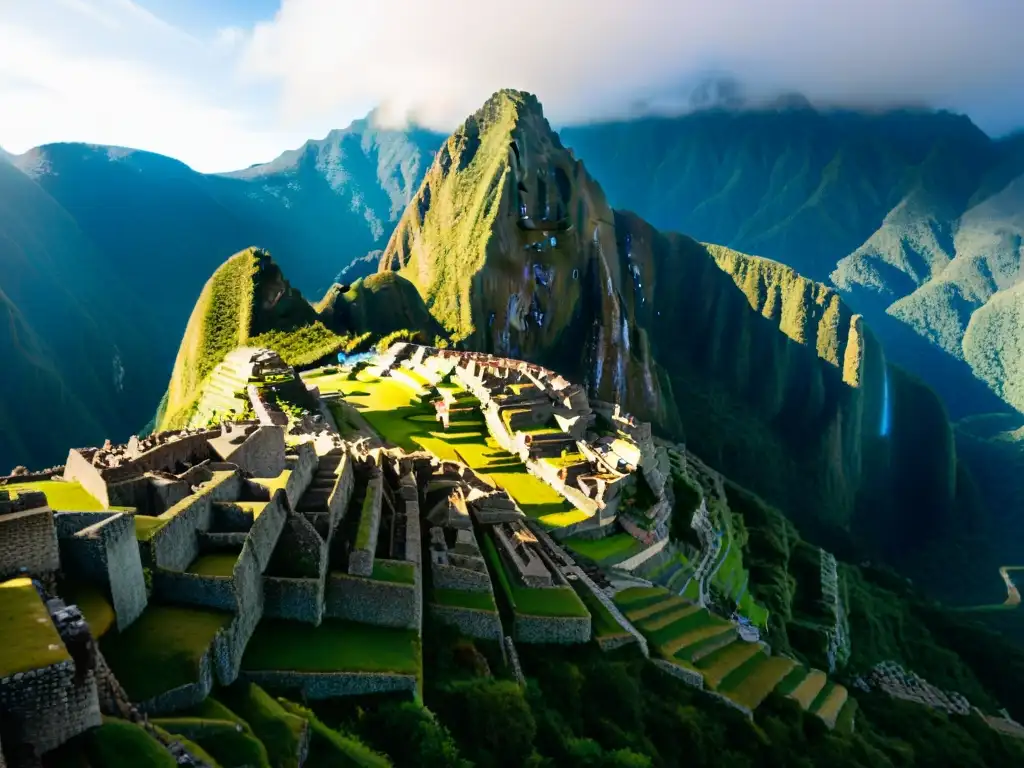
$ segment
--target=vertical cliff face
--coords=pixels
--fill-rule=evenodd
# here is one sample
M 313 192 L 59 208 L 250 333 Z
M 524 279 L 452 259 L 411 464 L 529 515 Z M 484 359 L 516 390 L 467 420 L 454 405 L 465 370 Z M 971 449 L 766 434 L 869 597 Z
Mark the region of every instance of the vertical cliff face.
M 956 490 L 956 470 L 948 423 L 940 402 L 918 383 L 890 366 L 874 336 L 832 289 L 805 278 L 784 265 L 657 230 L 635 215 L 611 210 L 600 187 L 551 131 L 534 96 L 500 91 L 445 143 L 382 256 L 381 271 L 396 269 L 415 284 L 434 317 L 470 348 L 536 360 L 587 383 L 592 395 L 616 402 L 670 434 L 684 438 L 697 453 L 808 524 L 880 532 L 882 548 L 901 546 L 918 523 L 948 519 Z M 913 512 L 912 488 L 927 486 L 927 511 Z

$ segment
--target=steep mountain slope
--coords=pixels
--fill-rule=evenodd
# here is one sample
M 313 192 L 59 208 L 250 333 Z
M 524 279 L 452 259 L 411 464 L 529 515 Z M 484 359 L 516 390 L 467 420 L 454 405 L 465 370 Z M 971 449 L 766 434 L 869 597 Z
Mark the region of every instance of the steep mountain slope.
M 203 280 L 226 258 L 255 242 L 274 251 L 299 285 L 320 296 L 342 265 L 377 246 L 415 188 L 440 138 L 423 131 L 383 131 L 366 119 L 265 165 L 227 176 L 203 175 L 172 159 L 140 151 L 78 144 L 47 145 L 0 163 L 0 288 L 39 342 L 38 360 L 57 372 L 68 393 L 88 404 L 50 430 L 38 430 L 37 409 L 13 408 L 10 429 L 22 446 L 31 434 L 33 451 L 0 445 L 0 468 L 13 463 L 50 464 L 63 460 L 67 445 L 125 438 L 148 422 L 167 380 L 181 332 Z M 37 369 L 19 357 L 6 364 L 13 382 L 32 380 L 26 371 Z
M 1019 407 L 996 374 L 980 371 L 963 350 L 963 337 L 972 313 L 997 293 L 1019 282 L 1020 199 L 1024 166 L 1024 138 L 993 142 L 964 117 L 941 113 L 901 111 L 875 114 L 829 113 L 800 108 L 741 112 L 711 109 L 676 118 L 568 128 L 561 133 L 604 183 L 614 203 L 637 211 L 658 226 L 681 229 L 701 238 L 776 259 L 817 280 L 830 279 L 878 331 L 890 355 L 936 387 L 955 415 L 1006 409 L 1005 403 Z
M 104 279 L 94 269 L 99 255 L 74 221 L 42 188 L 9 164 L 0 164 L 0 302 L 4 320 L 0 329 L 0 345 L 4 349 L 0 390 L 0 408 L 4 439 L 0 441 L 0 472 L 16 464 L 48 465 L 63 460 L 68 446 L 98 442 L 123 430 L 130 430 L 135 419 L 143 419 L 153 403 L 146 404 L 146 392 L 160 386 L 164 373 L 146 343 L 139 298 L 126 290 L 117 272 Z M 132 317 L 140 318 L 140 322 L 125 321 Z
M 886 534 L 877 544 L 890 552 L 921 537 L 920 530 L 939 532 L 958 508 L 958 474 L 951 429 L 940 401 L 924 386 L 887 364 L 881 348 L 859 318 L 830 290 L 778 264 L 658 231 L 636 216 L 612 211 L 600 187 L 550 129 L 534 96 L 503 90 L 446 141 L 380 260 L 382 272 L 394 268 L 416 285 L 437 321 L 471 348 L 521 356 L 548 364 L 669 432 L 685 433 L 689 444 L 741 481 L 808 523 Z
M 350 330 L 356 332 L 368 332 L 383 336 L 399 329 L 411 329 L 422 330 L 430 341 L 446 333 L 428 312 L 417 290 L 409 281 L 394 273 L 375 273 L 358 279 L 350 285 L 335 284 L 315 307 L 317 312 L 324 324 L 337 330 Z

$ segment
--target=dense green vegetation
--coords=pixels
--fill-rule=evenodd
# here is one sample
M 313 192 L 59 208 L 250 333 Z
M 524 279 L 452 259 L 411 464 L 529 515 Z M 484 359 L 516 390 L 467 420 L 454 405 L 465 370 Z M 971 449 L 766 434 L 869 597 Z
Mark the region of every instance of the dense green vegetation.
M 69 656 L 49 618 L 48 612 L 30 579 L 17 578 L 0 582 L 0 626 L 7 641 L 0 645 L 0 678 L 6 678 L 25 671 L 42 668 L 68 660 Z

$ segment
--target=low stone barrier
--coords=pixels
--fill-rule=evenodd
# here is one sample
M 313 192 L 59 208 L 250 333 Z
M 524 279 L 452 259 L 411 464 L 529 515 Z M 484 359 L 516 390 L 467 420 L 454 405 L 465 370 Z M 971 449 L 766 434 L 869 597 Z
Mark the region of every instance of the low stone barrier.
M 325 673 L 313 673 L 289 671 L 253 671 L 244 673 L 244 678 L 262 687 L 270 689 L 299 690 L 308 699 L 315 700 L 339 697 L 407 691 L 415 696 L 418 690 L 417 678 L 413 675 L 386 673 L 339 672 Z
M 198 531 L 209 530 L 212 515 L 211 506 L 214 502 L 226 501 L 236 499 L 241 487 L 241 476 L 235 471 L 216 476 L 196 493 L 180 502 L 158 518 L 166 521 L 149 539 L 150 566 L 175 571 L 184 571 L 199 554 Z
M 430 604 L 431 615 L 443 623 L 456 627 L 464 634 L 470 637 L 493 640 L 501 642 L 503 635 L 503 630 L 499 614 L 495 611 L 488 611 L 435 604 Z
M 366 496 L 360 514 L 355 545 L 349 557 L 349 571 L 350 575 L 369 577 L 372 573 L 380 523 L 383 482 L 383 475 L 377 474 L 369 479 L 366 491 Z
M 332 573 L 327 578 L 324 616 L 381 626 L 408 628 L 418 628 L 421 623 L 421 606 L 418 596 L 419 585 L 387 582 L 338 573 Z
M 465 591 L 491 592 L 492 588 L 490 578 L 487 573 L 457 567 L 447 564 L 431 563 L 431 573 L 434 587 L 441 589 L 453 589 Z
M 590 642 L 592 629 L 590 616 L 582 617 L 546 617 L 530 616 L 516 613 L 514 619 L 514 641 L 535 644 L 578 644 Z
M 662 659 L 653 659 L 652 662 L 660 669 L 668 674 L 681 680 L 688 685 L 695 688 L 704 690 L 704 677 L 698 672 L 687 669 L 678 665 Z

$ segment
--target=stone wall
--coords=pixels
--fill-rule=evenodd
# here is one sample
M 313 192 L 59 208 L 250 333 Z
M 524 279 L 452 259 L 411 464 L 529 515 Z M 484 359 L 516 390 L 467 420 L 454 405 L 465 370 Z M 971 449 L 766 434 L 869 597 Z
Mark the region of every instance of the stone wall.
M 24 567 L 30 575 L 40 576 L 54 572 L 60 568 L 59 549 L 53 513 L 48 507 L 0 515 L 0 578 L 16 574 Z
M 290 690 L 300 690 L 303 696 L 311 700 L 325 699 L 338 697 L 395 692 L 408 692 L 415 696 L 418 688 L 416 676 L 403 674 L 343 672 L 327 673 L 308 673 L 283 671 L 244 672 L 245 679 L 267 689 Z
M 123 630 L 137 619 L 145 609 L 148 601 L 140 553 L 136 538 L 133 516 L 121 513 L 61 513 L 57 515 L 62 561 L 66 575 L 101 585 L 111 598 L 119 630 Z M 88 524 L 78 530 L 73 530 L 84 523 Z
M 569 644 L 586 643 L 590 641 L 592 629 L 590 616 L 582 617 L 547 617 L 529 616 L 516 613 L 514 619 L 514 641 L 536 644 Z
M 184 571 L 199 554 L 198 531 L 206 531 L 210 527 L 212 503 L 237 499 L 241 486 L 241 476 L 236 472 L 218 474 L 197 492 L 159 517 L 168 521 L 155 532 L 149 541 L 152 560 L 149 566 L 174 571 Z
M 383 481 L 383 476 L 378 473 L 371 477 L 368 482 L 366 492 L 366 497 L 361 510 L 356 545 L 361 534 L 365 535 L 365 541 L 361 547 L 356 548 L 355 543 L 349 557 L 349 573 L 355 576 L 369 577 L 372 572 L 380 524 Z
M 67 481 L 80 483 L 83 489 L 99 501 L 102 506 L 109 507 L 110 503 L 107 491 L 107 483 L 101 475 L 99 469 L 93 466 L 80 449 L 71 449 L 66 462 L 63 477 Z
M 503 630 L 499 614 L 495 611 L 487 611 L 434 604 L 430 604 L 431 615 L 443 623 L 456 627 L 464 634 L 470 637 L 493 640 L 501 642 L 503 635 Z
M 329 514 L 331 533 L 335 530 L 339 521 L 344 517 L 354 489 L 355 477 L 352 458 L 348 453 L 344 453 L 336 471 L 337 479 L 334 487 L 328 499 L 327 506 Z
M 38 754 L 52 750 L 78 734 L 102 723 L 95 675 L 90 671 L 76 685 L 74 662 L 68 660 L 45 668 L 19 673 L 0 682 L 0 709 L 18 732 L 18 739 L 32 745 Z
M 422 620 L 418 584 L 400 584 L 336 573 L 328 575 L 326 587 L 325 616 L 381 626 L 409 628 L 419 628 Z
M 212 652 L 208 650 L 200 660 L 198 682 L 178 687 L 142 702 L 137 703 L 138 709 L 148 715 L 153 716 L 167 714 L 196 706 L 208 697 L 212 691 L 214 682 L 213 675 Z
M 237 465 L 244 472 L 256 477 L 277 477 L 285 468 L 285 448 L 284 429 L 279 426 L 261 426 L 247 436 L 239 447 L 223 458 Z
M 324 582 L 318 578 L 290 578 L 263 576 L 264 600 L 264 617 L 286 619 L 318 625 L 322 622 L 324 606 Z
M 700 673 L 662 659 L 652 659 L 652 662 L 661 670 L 681 680 L 688 685 L 698 689 L 704 689 L 704 678 Z
M 259 515 L 254 520 L 247 537 L 245 546 L 250 547 L 258 565 L 258 569 L 260 573 L 265 571 L 286 521 L 288 516 L 285 493 L 279 490 Z
M 231 577 L 224 576 L 201 575 L 184 572 L 169 571 L 164 569 L 154 569 L 152 576 L 154 595 L 162 601 L 207 607 L 232 612 L 238 610 Z
M 450 565 L 431 562 L 431 573 L 434 587 L 441 589 L 454 589 L 466 591 L 477 591 L 490 592 L 492 588 L 490 578 L 486 571 L 475 571 Z

